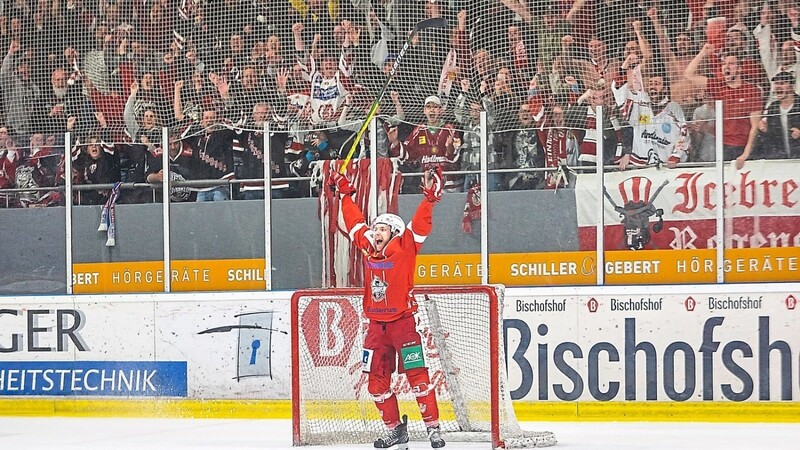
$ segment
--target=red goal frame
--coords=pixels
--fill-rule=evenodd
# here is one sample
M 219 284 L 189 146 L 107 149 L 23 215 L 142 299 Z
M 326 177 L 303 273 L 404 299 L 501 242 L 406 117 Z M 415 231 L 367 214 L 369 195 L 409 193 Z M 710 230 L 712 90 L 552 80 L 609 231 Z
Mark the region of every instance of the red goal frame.
M 490 435 L 493 448 L 503 448 L 504 444 L 500 436 L 499 354 L 499 336 L 498 297 L 494 287 L 486 285 L 472 285 L 470 286 L 418 286 L 412 291 L 415 296 L 422 295 L 457 294 L 473 294 L 478 293 L 485 294 L 489 300 L 489 343 L 491 348 L 490 355 L 490 372 L 491 424 Z M 304 297 L 327 296 L 358 296 L 364 293 L 364 288 L 321 288 L 299 290 L 294 292 L 291 298 L 291 360 L 292 382 L 291 389 L 293 446 L 302 445 L 300 426 L 300 380 L 298 370 L 300 366 L 300 341 L 299 337 L 300 327 L 299 299 Z

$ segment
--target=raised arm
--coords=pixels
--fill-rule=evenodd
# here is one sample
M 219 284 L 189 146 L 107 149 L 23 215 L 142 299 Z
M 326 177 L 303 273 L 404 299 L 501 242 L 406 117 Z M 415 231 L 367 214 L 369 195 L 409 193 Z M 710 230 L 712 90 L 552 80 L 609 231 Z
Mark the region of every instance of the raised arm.
M 303 39 L 302 34 L 304 27 L 302 23 L 298 22 L 293 24 L 292 29 L 293 37 L 294 39 L 295 49 L 298 54 L 305 52 L 305 45 Z
M 467 98 L 466 97 L 469 91 L 469 87 L 470 83 L 467 78 L 460 80 L 461 90 L 456 100 L 456 104 L 454 110 L 454 114 L 457 121 L 462 124 L 466 124 L 469 118 L 468 111 L 468 107 L 466 103 Z
M 669 40 L 663 27 L 658 17 L 658 11 L 656 7 L 653 7 L 648 10 L 647 15 L 651 20 L 658 43 L 662 58 L 666 60 L 668 64 L 673 64 L 675 61 L 675 55 L 671 48 Z
M 532 17 L 524 1 L 517 0 L 501 0 L 502 3 L 509 9 L 518 15 L 526 22 L 531 22 Z
M 327 186 L 335 191 L 338 198 L 340 198 L 340 206 L 345 223 L 345 230 L 349 238 L 358 248 L 367 250 L 371 248 L 372 244 L 370 237 L 367 233 L 370 231 L 362 212 L 353 201 L 351 195 L 356 191 L 350 184 L 346 177 L 334 170 L 332 170 L 327 176 Z
M 758 43 L 758 49 L 762 64 L 770 80 L 779 70 L 779 65 L 777 51 L 775 44 L 773 44 L 773 38 L 771 28 L 771 16 L 769 7 L 766 3 L 762 9 L 759 23 L 753 31 L 753 33 Z
M 183 110 L 181 96 L 181 91 L 184 84 L 184 80 L 179 80 L 174 82 L 173 112 L 176 120 L 180 121 L 184 120 L 185 116 Z
M 392 102 L 395 107 L 395 114 L 391 117 L 398 122 L 405 120 L 405 114 L 400 97 L 400 93 L 396 91 L 390 91 L 390 98 Z
M 123 116 L 126 127 L 126 130 L 132 139 L 136 139 L 136 135 L 139 131 L 139 127 L 135 115 L 134 106 L 139 86 L 137 81 L 134 81 L 131 85 L 130 90 L 130 94 L 124 108 Z
M 407 228 L 407 233 L 411 233 L 415 245 L 418 251 L 432 230 L 432 214 L 434 204 L 441 200 L 443 184 L 443 177 L 440 165 L 434 168 L 425 172 L 424 177 L 424 185 L 423 189 L 424 197 Z
M 633 28 L 642 54 L 641 67 L 643 78 L 647 78 L 653 75 L 653 72 L 651 67 L 653 58 L 652 48 L 649 41 L 644 35 L 641 29 L 641 22 L 637 20 L 632 23 Z
M 698 72 L 700 65 L 709 53 L 710 54 L 713 50 L 714 46 L 710 43 L 706 43 L 688 65 L 684 72 L 685 77 L 694 85 L 705 89 L 707 85 L 708 79 L 706 76 L 698 74 Z
M 572 7 L 568 13 L 566 17 L 566 21 L 570 22 L 574 21 L 579 10 L 583 7 L 586 2 L 586 0 L 575 0 Z
M 2 62 L 2 66 L 0 68 L 0 74 L 3 78 L 10 77 L 13 71 L 13 67 L 16 57 L 16 52 L 19 51 L 20 45 L 18 41 L 12 40 L 9 45 L 8 53 L 4 58 Z

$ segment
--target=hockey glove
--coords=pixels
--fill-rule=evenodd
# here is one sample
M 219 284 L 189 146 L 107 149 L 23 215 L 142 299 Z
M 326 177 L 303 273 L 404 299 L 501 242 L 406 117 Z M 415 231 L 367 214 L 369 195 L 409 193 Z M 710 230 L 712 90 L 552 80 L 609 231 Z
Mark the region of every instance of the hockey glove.
M 329 177 L 328 184 L 331 189 L 338 192 L 343 195 L 349 195 L 355 192 L 355 190 L 350 184 L 346 177 L 337 172 L 333 172 Z
M 427 200 L 432 203 L 440 201 L 442 197 L 443 179 L 442 171 L 440 166 L 431 169 L 426 173 L 425 180 L 425 185 L 423 188 L 423 192 Z

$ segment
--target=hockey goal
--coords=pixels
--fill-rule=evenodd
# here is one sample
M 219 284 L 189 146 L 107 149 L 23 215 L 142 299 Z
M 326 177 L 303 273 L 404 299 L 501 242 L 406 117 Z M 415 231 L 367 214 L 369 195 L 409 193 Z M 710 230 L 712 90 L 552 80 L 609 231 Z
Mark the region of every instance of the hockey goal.
M 431 380 L 437 391 L 443 437 L 450 441 L 491 442 L 493 448 L 547 447 L 557 443 L 553 433 L 523 431 L 517 422 L 506 385 L 502 329 L 503 286 L 416 287 L 414 292 L 419 305 L 417 319 Z M 294 445 L 344 445 L 370 442 L 386 431 L 367 389 L 367 379 L 361 368 L 362 342 L 366 324 L 361 319 L 362 289 L 332 288 L 296 291 L 292 298 L 292 370 L 293 437 Z M 411 440 L 427 440 L 417 406 L 405 376 L 394 374 L 392 389 L 398 397 L 401 414 L 409 414 L 409 432 Z

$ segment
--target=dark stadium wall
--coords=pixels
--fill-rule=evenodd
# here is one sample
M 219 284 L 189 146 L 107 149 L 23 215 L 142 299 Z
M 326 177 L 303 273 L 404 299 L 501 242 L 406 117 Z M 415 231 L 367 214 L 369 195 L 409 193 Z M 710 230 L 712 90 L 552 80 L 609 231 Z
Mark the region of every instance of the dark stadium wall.
M 0 259 L 4 266 L 0 276 L 0 294 L 66 293 L 65 276 L 65 221 L 63 208 L 0 209 L 0 221 L 8 234 L 0 250 Z M 257 200 L 175 204 L 171 205 L 171 259 L 176 260 L 198 260 L 264 258 L 263 204 Z M 578 243 L 574 192 L 569 190 L 490 193 L 492 204 L 489 214 L 489 251 L 495 253 L 569 251 L 578 250 Z M 95 263 L 157 261 L 163 259 L 162 205 L 158 204 L 139 205 L 117 205 L 116 210 L 117 237 L 115 247 L 106 247 L 106 233 L 97 231 L 101 207 L 74 207 L 73 212 L 73 263 Z M 320 286 L 321 277 L 321 241 L 317 198 L 274 200 L 272 207 L 272 275 L 274 289 L 291 289 Z M 480 252 L 480 228 L 476 222 L 473 233 L 465 234 L 461 228 L 466 194 L 446 194 L 434 212 L 434 232 L 422 251 L 427 254 L 474 254 Z M 417 195 L 400 196 L 400 214 L 406 221 L 410 219 L 421 197 Z

